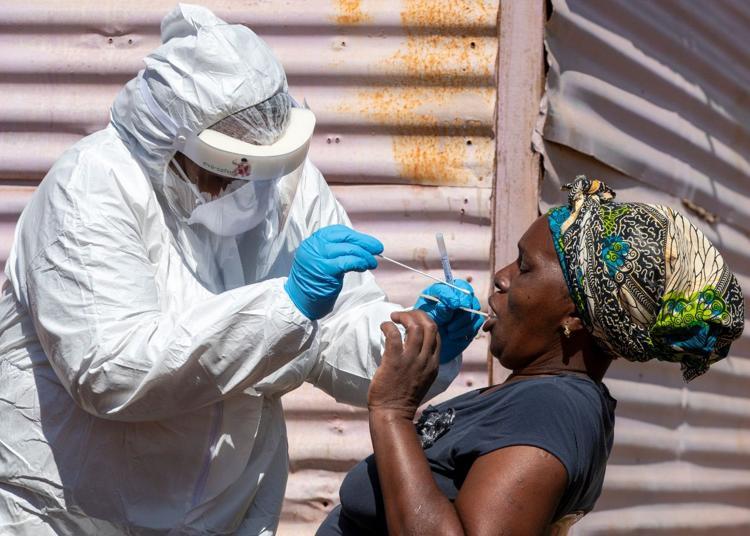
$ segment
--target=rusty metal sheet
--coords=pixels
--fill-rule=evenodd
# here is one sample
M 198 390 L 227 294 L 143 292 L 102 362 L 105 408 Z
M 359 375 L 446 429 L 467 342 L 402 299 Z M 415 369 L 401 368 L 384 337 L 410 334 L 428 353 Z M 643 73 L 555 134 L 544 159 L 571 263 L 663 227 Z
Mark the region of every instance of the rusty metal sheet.
M 496 33 L 497 2 L 491 0 L 455 2 L 406 0 L 364 1 L 257 2 L 248 7 L 216 0 L 203 3 L 231 22 L 245 23 L 265 39 L 285 66 L 293 94 L 300 101 L 306 100 L 318 117 L 318 128 L 310 153 L 330 181 L 491 187 L 494 170 L 493 118 L 495 98 L 494 73 L 497 50 Z M 115 1 L 80 0 L 62 3 L 47 0 L 31 3 L 15 0 L 0 5 L 0 90 L 5 97 L 0 105 L 0 181 L 39 180 L 61 152 L 75 140 L 102 127 L 107 123 L 109 106 L 119 87 L 143 67 L 142 58 L 159 44 L 158 24 L 174 2 L 137 0 L 126 7 Z
M 267 41 L 285 67 L 293 96 L 311 106 L 318 120 L 310 156 L 321 169 L 357 227 L 382 239 L 390 256 L 440 277 L 442 273 L 433 233 L 444 232 L 456 275 L 471 280 L 483 297 L 489 293 L 490 217 L 495 165 L 495 116 L 498 0 L 328 0 L 257 2 L 201 1 L 227 21 L 246 24 Z M 60 154 L 80 138 L 103 127 L 109 119 L 109 106 L 120 87 L 142 67 L 142 58 L 158 44 L 159 20 L 175 5 L 172 0 L 134 0 L 126 4 L 112 0 L 33 1 L 10 0 L 0 4 L 0 176 L 0 262 L 4 262 L 11 244 L 14 223 L 33 189 L 21 186 L 36 184 Z M 371 451 L 365 411 L 341 405 L 307 385 L 285 397 L 291 469 L 279 532 L 283 535 L 313 534 L 322 517 L 338 500 L 338 488 L 347 468 Z M 409 306 L 426 282 L 417 276 L 384 264 L 375 275 L 392 300 Z M 485 384 L 486 339 L 482 334 L 466 351 L 463 372 L 442 399 Z
M 750 289 L 750 128 L 747 104 L 750 100 L 750 54 L 745 37 L 750 18 L 750 3 L 726 0 L 706 4 L 674 0 L 655 2 L 552 0 L 553 12 L 546 29 L 549 70 L 542 122 L 537 127 L 535 145 L 544 157 L 545 174 L 541 195 L 541 210 L 565 201 L 559 186 L 581 173 L 601 178 L 617 190 L 618 199 L 666 204 L 684 211 L 720 249 L 746 292 Z M 685 386 L 673 364 L 614 362 L 605 380 L 618 402 L 614 447 L 602 495 L 595 510 L 572 528 L 571 535 L 637 534 L 650 535 L 737 535 L 750 533 L 750 332 L 746 324 L 745 335 L 733 345 L 730 357 L 712 367 L 710 372 Z

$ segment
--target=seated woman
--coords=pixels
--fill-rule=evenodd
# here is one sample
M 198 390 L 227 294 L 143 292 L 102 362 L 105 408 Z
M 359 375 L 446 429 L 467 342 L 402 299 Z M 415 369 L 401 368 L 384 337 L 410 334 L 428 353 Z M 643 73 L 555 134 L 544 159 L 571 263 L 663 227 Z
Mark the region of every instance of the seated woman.
M 440 342 L 434 324 L 423 311 L 395 313 L 391 319 L 407 328 L 405 342 L 393 322 L 382 325 L 387 347 L 369 391 L 369 417 L 374 454 L 353 468 L 340 487 L 341 503 L 320 526 L 317 535 L 442 534 L 544 534 L 562 517 L 590 512 L 601 492 L 607 459 L 612 448 L 615 404 L 601 380 L 614 357 L 636 361 L 655 359 L 680 362 L 686 382 L 707 371 L 710 365 L 726 356 L 732 341 L 741 335 L 744 321 L 742 290 L 715 248 L 685 217 L 667 207 L 636 203 L 614 203 L 614 193 L 599 181 L 579 177 L 570 185 L 569 206 L 555 208 L 532 224 L 520 241 L 518 260 L 495 273 L 495 291 L 488 301 L 496 316 L 483 326 L 491 334 L 490 351 L 512 373 L 503 384 L 469 392 L 425 411 L 414 428 L 413 419 L 420 400 L 436 374 Z

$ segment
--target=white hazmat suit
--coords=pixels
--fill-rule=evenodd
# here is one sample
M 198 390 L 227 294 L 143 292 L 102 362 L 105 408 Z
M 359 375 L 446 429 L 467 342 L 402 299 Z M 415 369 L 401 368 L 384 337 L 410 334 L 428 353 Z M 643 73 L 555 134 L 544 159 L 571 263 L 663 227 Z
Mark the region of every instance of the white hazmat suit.
M 215 236 L 199 225 L 189 225 L 191 191 L 168 167 L 184 132 L 199 132 L 222 118 L 263 101 L 286 88 L 285 72 L 264 43 L 246 27 L 226 24 L 201 7 L 181 5 L 162 21 L 162 45 L 145 59 L 146 68 L 120 91 L 113 105 L 110 124 L 65 152 L 46 176 L 19 221 L 0 299 L 0 535 L 273 534 L 277 525 L 287 478 L 287 440 L 280 396 L 308 381 L 345 403 L 365 405 L 369 381 L 381 357 L 380 323 L 401 306 L 388 302 L 370 273 L 348 273 L 333 312 L 318 322 L 310 321 L 295 308 L 283 288 L 299 243 L 320 227 L 350 223 L 320 173 L 309 160 L 297 171 L 282 178 L 264 218 L 255 228 L 237 237 Z M 442 366 L 431 394 L 444 389 L 457 374 L 461 358 Z M 155 116 L 144 100 L 144 89 L 175 124 Z

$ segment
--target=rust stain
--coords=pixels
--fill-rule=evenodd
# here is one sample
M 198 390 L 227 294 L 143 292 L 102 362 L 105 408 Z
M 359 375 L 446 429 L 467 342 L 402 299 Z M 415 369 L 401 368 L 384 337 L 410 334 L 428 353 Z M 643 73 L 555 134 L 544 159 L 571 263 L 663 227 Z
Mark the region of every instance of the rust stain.
M 466 77 L 482 78 L 490 82 L 493 76 L 495 57 L 494 39 L 471 37 L 421 34 L 423 35 L 408 35 L 405 47 L 398 51 L 386 61 L 391 65 L 407 73 L 418 73 L 420 77 L 426 80 L 434 80 L 445 86 L 457 86 L 465 83 Z
M 400 175 L 420 184 L 465 184 L 469 178 L 463 165 L 465 149 L 463 145 L 452 143 L 450 138 L 440 138 L 436 136 L 398 136 L 393 139 L 392 147 L 394 158 L 399 168 Z
M 411 27 L 437 27 L 441 28 L 458 27 L 470 29 L 491 26 L 495 26 L 498 9 L 498 1 L 474 0 L 405 0 L 403 9 L 401 13 L 401 21 L 404 26 Z
M 401 15 L 401 23 L 407 30 L 406 47 L 394 54 L 388 61 L 401 66 L 406 72 L 417 73 L 426 78 L 437 78 L 442 83 L 438 86 L 412 91 L 411 97 L 421 104 L 427 102 L 446 106 L 451 100 L 456 87 L 461 87 L 467 75 L 490 77 L 494 66 L 494 47 L 479 46 L 487 41 L 460 35 L 447 35 L 440 30 L 457 27 L 474 28 L 494 24 L 497 11 L 487 3 L 474 0 L 456 1 L 406 0 Z M 394 136 L 392 144 L 393 154 L 401 175 L 417 183 L 464 185 L 478 178 L 474 167 L 480 162 L 469 164 L 469 151 L 476 156 L 478 148 L 462 135 L 464 122 L 460 116 L 453 118 L 450 125 L 439 125 L 436 117 L 420 117 L 422 124 L 429 124 L 434 132 L 427 136 Z M 433 28 L 434 32 L 424 31 Z
M 467 186 L 488 179 L 492 172 L 494 153 L 494 144 L 489 136 L 475 136 L 467 133 L 467 129 L 477 129 L 477 121 L 461 117 L 461 104 L 467 99 L 479 100 L 487 106 L 494 106 L 494 89 L 484 89 L 453 87 L 414 86 L 374 88 L 359 91 L 357 101 L 359 108 L 358 112 L 390 127 L 392 134 L 392 153 L 401 177 L 413 184 Z M 455 115 L 444 115 L 442 110 L 456 110 Z
M 335 6 L 337 13 L 335 17 L 335 21 L 338 25 L 345 26 L 350 26 L 364 23 L 369 21 L 371 17 L 362 11 L 361 0 L 335 0 Z
M 462 117 L 462 99 L 481 99 L 488 106 L 495 106 L 495 91 L 493 80 L 497 41 L 492 37 L 480 36 L 476 29 L 496 25 L 497 4 L 472 0 L 451 1 L 417 0 L 404 0 L 400 19 L 406 34 L 404 45 L 381 63 L 386 73 L 394 73 L 408 81 L 380 88 L 369 88 L 358 91 L 357 98 L 359 113 L 391 127 L 393 156 L 401 177 L 413 184 L 448 185 L 469 185 L 484 180 L 485 170 L 491 173 L 494 156 L 494 144 L 485 142 L 490 138 L 469 136 L 466 131 L 476 132 L 477 122 Z M 477 87 L 477 79 L 487 81 Z M 453 111 L 453 115 L 446 115 L 445 110 Z M 414 81 L 414 75 L 425 82 Z
M 427 0 L 405 0 L 400 15 L 401 23 L 407 33 L 406 47 L 398 52 L 387 61 L 401 66 L 411 73 L 417 73 L 425 77 L 438 77 L 443 85 L 460 85 L 468 75 L 490 78 L 493 74 L 497 40 L 475 35 L 455 35 L 456 30 L 477 34 L 476 29 L 496 25 L 497 4 L 474 0 L 445 0 L 441 1 Z
M 388 125 L 392 134 L 392 153 L 401 177 L 412 184 L 433 185 L 470 185 L 481 181 L 491 172 L 494 155 L 494 146 L 488 136 L 467 136 L 466 127 L 477 129 L 477 120 L 467 120 L 459 116 L 461 105 L 467 99 L 479 100 L 489 106 L 494 106 L 494 90 L 454 87 L 410 86 L 370 88 L 358 91 L 355 109 L 342 105 L 339 110 L 346 113 L 357 113 L 367 116 L 379 124 Z M 445 109 L 458 111 L 456 116 L 442 114 Z
M 412 183 L 426 185 L 442 185 L 465 186 L 472 185 L 485 180 L 478 168 L 482 165 L 471 165 L 467 156 L 467 147 L 463 137 L 445 136 L 397 136 L 393 138 L 392 147 L 394 158 L 399 168 L 400 175 Z

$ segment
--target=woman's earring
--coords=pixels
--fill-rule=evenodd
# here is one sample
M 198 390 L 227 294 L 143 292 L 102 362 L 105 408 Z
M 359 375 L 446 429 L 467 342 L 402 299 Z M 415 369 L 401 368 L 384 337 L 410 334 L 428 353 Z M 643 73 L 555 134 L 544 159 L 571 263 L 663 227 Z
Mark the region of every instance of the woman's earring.
M 565 324 L 563 329 L 563 333 L 566 338 L 570 338 L 571 334 L 571 332 L 567 324 Z

